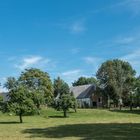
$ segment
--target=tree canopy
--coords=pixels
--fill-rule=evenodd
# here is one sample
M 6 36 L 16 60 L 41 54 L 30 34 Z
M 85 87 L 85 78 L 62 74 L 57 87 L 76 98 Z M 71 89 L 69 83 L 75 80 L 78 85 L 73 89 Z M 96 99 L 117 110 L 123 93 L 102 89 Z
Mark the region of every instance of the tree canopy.
M 131 80 L 129 79 L 133 79 L 135 75 L 136 72 L 135 71 L 129 63 L 121 60 L 116 59 L 114 60 L 109 60 L 103 63 L 97 72 L 96 77 L 97 75 L 97 78 L 100 82 L 100 88 L 101 86 L 104 90 L 104 93 L 110 98 L 117 102 L 118 102 L 123 99 L 124 96 L 125 98 L 127 93 L 127 96 L 132 85 L 130 82 Z
M 36 105 L 35 105 L 29 90 L 17 80 L 15 78 L 12 77 L 8 78 L 6 83 L 5 86 L 6 87 L 8 88 L 9 92 L 9 100 L 4 104 L 5 108 L 2 109 L 7 112 L 12 112 L 19 116 L 20 120 L 20 123 L 24 122 L 23 121 L 22 116 L 29 113 L 33 113 L 36 109 L 37 111 Z
M 81 78 L 77 78 L 79 79 L 77 80 L 73 83 L 71 84 L 74 86 L 84 85 L 91 84 L 97 84 L 97 79 L 93 77 L 88 78 L 84 77 L 79 77 Z
M 33 100 L 37 107 L 38 108 L 40 108 L 40 105 L 44 103 L 49 103 L 53 95 L 53 88 L 51 80 L 48 74 L 49 73 L 44 72 L 39 69 L 31 68 L 32 69 L 27 69 L 23 72 L 21 74 L 19 78 L 20 83 L 26 87 L 32 96 Z
M 63 80 L 59 77 L 58 78 L 54 80 L 54 95 L 55 97 L 53 107 L 57 110 L 62 110 L 64 113 L 64 117 L 67 117 L 67 112 L 69 109 L 70 108 L 74 109 L 76 113 L 76 109 L 77 105 L 76 100 L 72 93 L 70 91 L 69 85 Z
M 61 96 L 63 94 L 69 94 L 70 91 L 69 86 L 66 82 L 59 77 L 56 79 L 54 79 L 54 85 L 53 83 L 54 89 L 54 97 L 57 97 L 59 94 Z

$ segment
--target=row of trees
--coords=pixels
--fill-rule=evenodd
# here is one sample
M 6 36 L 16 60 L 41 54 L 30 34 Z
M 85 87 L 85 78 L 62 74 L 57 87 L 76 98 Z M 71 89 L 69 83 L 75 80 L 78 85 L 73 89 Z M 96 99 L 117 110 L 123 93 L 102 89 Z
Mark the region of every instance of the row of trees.
M 81 77 L 76 81 L 73 84 L 73 86 L 75 86 L 87 84 L 95 84 L 97 88 L 98 92 L 98 95 L 100 92 L 103 97 L 104 101 L 104 106 L 105 106 L 110 108 L 112 104 L 113 106 L 122 108 L 122 106 L 130 106 L 130 110 L 132 110 L 133 105 L 135 107 L 140 106 L 140 77 L 136 77 L 136 72 L 128 62 L 123 61 L 116 59 L 114 60 L 109 60 L 103 63 L 102 64 L 98 70 L 96 74 L 96 78 L 92 78 Z
M 21 124 L 23 122 L 22 117 L 24 115 L 36 113 L 40 114 L 40 110 L 42 105 L 46 105 L 54 107 L 57 110 L 63 110 L 65 118 L 67 115 L 67 111 L 71 108 L 75 110 L 77 105 L 76 100 L 73 95 L 70 91 L 68 84 L 59 77 L 52 82 L 48 74 L 48 73 L 42 71 L 38 69 L 30 68 L 32 69 L 27 69 L 23 72 L 21 74 L 18 78 L 10 77 L 7 80 L 4 86 L 8 89 L 9 93 L 9 100 L 5 103 L 0 102 L 1 110 L 6 113 L 7 111 L 12 112 L 19 116 Z M 78 80 L 73 83 L 73 87 L 74 86 L 89 84 L 96 84 L 98 91 L 103 97 L 104 101 L 104 105 L 110 107 L 112 103 L 113 105 L 121 108 L 123 105 L 128 106 L 129 104 L 131 111 L 133 106 L 140 106 L 140 77 L 136 77 L 136 72 L 129 63 L 117 59 L 115 60 L 110 60 L 103 63 L 98 70 L 95 78 L 91 77 L 91 78 L 80 77 Z
M 22 116 L 25 115 L 33 114 L 35 113 L 40 114 L 40 110 L 42 105 L 50 105 L 54 107 L 55 109 L 64 111 L 64 117 L 68 116 L 67 115 L 67 110 L 68 112 L 69 108 L 74 108 L 75 110 L 76 105 L 76 101 L 75 99 L 70 92 L 68 84 L 66 83 L 58 77 L 58 79 L 54 80 L 54 84 L 52 83 L 48 73 L 42 71 L 38 69 L 32 69 L 27 69 L 23 72 L 21 74 L 19 78 L 10 77 L 8 78 L 6 83 L 5 83 L 4 87 L 8 89 L 9 94 L 8 95 L 8 101 L 4 103 L 3 103 L 1 108 L 3 112 L 12 112 L 19 116 L 20 122 L 22 123 L 23 121 Z M 57 96 L 57 101 L 56 99 Z

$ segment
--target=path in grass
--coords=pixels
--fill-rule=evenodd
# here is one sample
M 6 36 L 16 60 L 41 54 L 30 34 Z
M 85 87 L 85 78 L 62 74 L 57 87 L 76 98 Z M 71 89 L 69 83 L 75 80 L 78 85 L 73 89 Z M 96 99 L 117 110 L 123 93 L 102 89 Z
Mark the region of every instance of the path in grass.
M 57 112 L 51 109 L 46 110 L 48 111 L 42 111 L 42 115 L 40 116 L 34 116 L 24 117 L 24 123 L 22 124 L 17 123 L 19 117 L 15 116 L 9 116 L 0 114 L 0 139 L 7 140 L 22 140 L 26 139 L 43 140 L 55 140 L 59 139 L 66 140 L 121 140 L 139 140 L 140 138 L 140 116 L 139 111 L 136 111 L 131 113 L 127 111 L 117 112 L 113 111 L 101 110 L 88 109 L 80 110 L 79 109 L 77 113 L 69 113 L 70 118 L 63 118 L 61 112 Z

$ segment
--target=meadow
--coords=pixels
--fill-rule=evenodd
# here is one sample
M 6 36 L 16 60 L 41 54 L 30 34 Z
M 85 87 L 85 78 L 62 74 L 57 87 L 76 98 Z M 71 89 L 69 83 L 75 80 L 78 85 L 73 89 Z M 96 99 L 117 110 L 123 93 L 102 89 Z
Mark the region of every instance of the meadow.
M 68 112 L 69 117 L 67 118 L 63 118 L 63 113 L 61 112 L 56 111 L 52 109 L 42 110 L 40 116 L 25 116 L 23 117 L 24 121 L 23 125 L 18 122 L 19 120 L 18 116 L 17 116 L 5 114 L 0 113 L 0 140 L 56 140 L 60 139 L 65 140 L 140 140 L 140 112 L 139 110 L 130 112 L 131 111 L 126 110 L 120 111 L 112 111 L 100 109 L 78 109 L 76 114 L 72 111 Z

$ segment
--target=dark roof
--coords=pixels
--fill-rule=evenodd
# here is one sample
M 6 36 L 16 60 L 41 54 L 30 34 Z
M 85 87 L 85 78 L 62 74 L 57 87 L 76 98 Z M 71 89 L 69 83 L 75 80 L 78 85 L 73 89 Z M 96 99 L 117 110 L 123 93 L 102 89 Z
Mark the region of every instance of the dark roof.
M 85 85 L 72 87 L 71 86 L 70 91 L 73 92 L 75 98 L 80 99 L 86 98 L 90 98 L 92 94 L 93 94 L 96 89 L 96 87 L 97 86 L 93 85 L 89 84 L 91 85 Z

